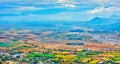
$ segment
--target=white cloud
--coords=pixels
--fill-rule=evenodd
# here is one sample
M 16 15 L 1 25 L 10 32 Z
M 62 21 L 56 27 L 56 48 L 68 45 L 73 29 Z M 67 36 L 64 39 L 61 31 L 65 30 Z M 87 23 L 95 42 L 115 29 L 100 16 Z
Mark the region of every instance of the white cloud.
M 95 8 L 95 9 L 90 11 L 90 13 L 94 13 L 92 14 L 99 13 L 112 13 L 120 11 L 120 8 L 118 7 L 109 7 L 107 8 L 101 7 L 97 8 Z
M 60 4 L 65 7 L 75 8 L 77 6 L 73 4 Z
M 76 2 L 73 0 L 59 0 L 56 2 L 60 3 L 60 6 L 68 7 L 73 8 L 77 7 L 76 6 Z
M 70 1 L 68 0 L 58 0 L 59 3 L 64 3 Z
M 94 2 L 100 4 L 102 6 L 107 6 L 105 5 L 113 6 L 120 7 L 120 3 L 119 5 L 120 1 L 120 0 L 91 0 L 91 2 Z
M 90 13 L 95 14 L 96 13 L 100 13 L 104 11 L 105 11 L 103 7 L 99 8 L 95 8 L 95 9 L 90 11 Z
M 40 8 L 34 7 L 19 7 L 18 10 L 36 10 Z

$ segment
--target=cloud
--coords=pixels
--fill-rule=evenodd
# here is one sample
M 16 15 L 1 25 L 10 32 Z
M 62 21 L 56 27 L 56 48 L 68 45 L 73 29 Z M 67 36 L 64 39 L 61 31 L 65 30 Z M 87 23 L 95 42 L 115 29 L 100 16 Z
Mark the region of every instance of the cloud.
M 120 3 L 119 5 L 120 0 L 0 0 L 0 17 L 4 16 L 3 17 L 7 20 L 7 18 L 13 18 L 13 21 L 16 17 L 16 19 L 21 20 L 22 17 L 24 21 L 25 20 L 30 20 L 26 18 L 30 18 L 36 20 L 55 20 L 59 21 L 57 20 L 73 21 L 78 21 L 87 20 L 96 16 L 99 16 L 104 17 L 110 15 L 119 14 L 120 12 Z M 0 20 L 2 19 L 1 17 Z M 33 16 L 30 16 L 31 15 Z
M 76 0 L 57 0 L 58 3 L 69 3 L 76 4 L 77 3 Z
M 76 6 L 76 1 L 72 0 L 58 0 L 57 3 L 61 4 L 59 5 L 64 7 L 75 8 Z
M 120 3 L 119 5 L 120 0 L 91 0 L 91 2 L 94 2 L 99 4 L 104 7 L 107 6 L 111 6 L 114 7 L 112 6 L 119 7 L 120 7 Z
M 58 0 L 59 3 L 64 3 L 70 1 L 68 0 Z
M 101 7 L 97 8 L 96 8 L 90 11 L 90 13 L 94 13 L 92 14 L 99 13 L 112 13 L 120 11 L 120 8 L 118 7 L 109 7 L 107 8 Z
M 77 6 L 73 4 L 59 4 L 62 6 L 66 7 L 75 8 Z
M 34 7 L 30 7 L 26 6 L 28 7 L 19 7 L 18 10 L 35 10 L 40 8 Z
M 104 12 L 106 10 L 102 7 L 98 8 L 94 8 L 96 9 L 90 11 L 91 14 L 92 12 L 92 14 Z

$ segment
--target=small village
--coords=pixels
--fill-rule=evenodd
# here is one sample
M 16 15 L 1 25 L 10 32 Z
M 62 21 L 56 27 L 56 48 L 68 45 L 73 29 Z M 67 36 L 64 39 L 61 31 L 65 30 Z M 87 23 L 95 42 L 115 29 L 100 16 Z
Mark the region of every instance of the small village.
M 97 43 L 87 42 L 79 46 L 71 45 L 67 45 L 65 41 L 57 41 L 57 43 L 42 43 L 38 40 L 35 40 L 36 37 L 37 39 L 37 35 L 31 34 L 23 34 L 15 32 L 0 32 L 3 34 L 0 37 L 0 64 L 119 64 L 120 62 L 120 45 L 112 43 Z M 25 32 L 27 31 L 22 31 Z M 28 30 L 27 32 L 29 32 Z M 17 38 L 19 39 L 16 39 Z

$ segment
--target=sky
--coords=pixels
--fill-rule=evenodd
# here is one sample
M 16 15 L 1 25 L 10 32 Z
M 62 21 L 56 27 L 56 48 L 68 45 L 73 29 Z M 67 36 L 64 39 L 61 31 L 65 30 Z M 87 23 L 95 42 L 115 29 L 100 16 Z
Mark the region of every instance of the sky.
M 88 21 L 95 17 L 99 17 L 104 18 L 109 17 L 113 15 L 120 15 L 120 0 L 0 0 L 0 21 L 80 21 L 80 22 L 84 21 Z

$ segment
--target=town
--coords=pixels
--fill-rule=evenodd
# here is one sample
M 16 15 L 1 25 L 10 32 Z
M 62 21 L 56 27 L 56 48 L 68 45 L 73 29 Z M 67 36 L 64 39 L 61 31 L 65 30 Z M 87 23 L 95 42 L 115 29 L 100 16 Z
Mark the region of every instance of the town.
M 91 34 L 92 33 L 80 32 L 72 32 L 68 30 L 63 32 L 53 32 L 53 29 L 47 29 L 41 30 L 42 32 L 39 31 L 35 33 L 35 31 L 30 30 L 26 30 L 20 29 L 22 30 L 9 29 L 11 30 L 1 30 L 0 33 L 0 63 L 3 64 L 119 64 L 120 62 L 120 46 L 118 43 L 114 43 L 113 44 L 114 40 L 110 42 L 106 39 L 103 39 L 101 38 L 101 41 L 95 39 L 98 38 L 100 39 L 100 37 L 94 37 L 98 34 L 95 35 Z M 114 39 L 120 38 L 114 36 L 116 38 Z M 111 34 L 106 37 L 113 35 Z M 103 35 L 101 35 L 99 34 L 101 36 Z

